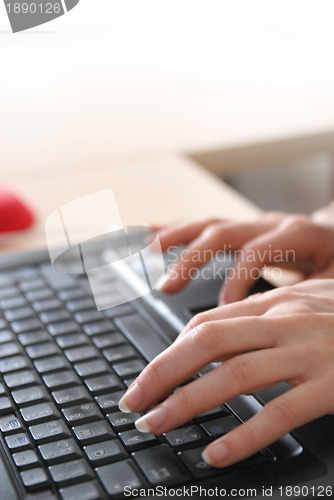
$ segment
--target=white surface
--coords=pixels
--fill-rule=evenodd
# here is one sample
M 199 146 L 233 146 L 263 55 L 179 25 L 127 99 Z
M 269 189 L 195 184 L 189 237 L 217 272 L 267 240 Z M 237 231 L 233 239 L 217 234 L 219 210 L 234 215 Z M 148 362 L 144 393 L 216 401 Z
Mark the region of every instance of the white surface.
M 334 128 L 334 2 L 330 0 L 285 0 L 278 2 L 266 0 L 168 0 L 121 0 L 80 0 L 79 4 L 65 16 L 29 31 L 16 34 L 10 32 L 4 5 L 0 1 L 0 59 L 1 63 L 0 96 L 0 171 L 26 167 L 55 168 L 59 165 L 103 158 L 115 158 L 236 145 L 261 140 Z

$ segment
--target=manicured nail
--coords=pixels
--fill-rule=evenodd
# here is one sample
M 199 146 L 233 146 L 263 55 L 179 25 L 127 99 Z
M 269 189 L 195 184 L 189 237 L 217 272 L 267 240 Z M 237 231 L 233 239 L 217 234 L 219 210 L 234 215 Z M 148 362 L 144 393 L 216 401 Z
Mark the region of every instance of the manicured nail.
M 131 412 L 140 407 L 142 399 L 142 391 L 138 383 L 136 383 L 130 387 L 120 400 L 118 404 L 119 408 L 122 412 L 127 413 Z
M 221 465 L 228 456 L 229 454 L 229 450 L 226 444 L 222 443 L 216 443 L 209 446 L 202 452 L 202 456 L 203 460 L 211 466 L 217 466 Z
M 139 418 L 135 423 L 136 428 L 141 432 L 146 433 L 150 432 L 154 434 L 158 431 L 161 426 L 163 425 L 166 418 L 166 409 L 162 406 L 161 406 L 154 409 L 145 415 Z

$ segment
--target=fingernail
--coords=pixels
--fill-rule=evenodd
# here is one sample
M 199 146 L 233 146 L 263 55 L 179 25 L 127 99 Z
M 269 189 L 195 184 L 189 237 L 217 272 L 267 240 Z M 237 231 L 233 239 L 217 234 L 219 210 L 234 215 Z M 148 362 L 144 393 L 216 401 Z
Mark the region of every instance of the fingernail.
M 211 466 L 214 466 L 221 465 L 228 456 L 229 454 L 229 450 L 226 444 L 220 443 L 216 443 L 209 446 L 202 452 L 202 456 L 203 460 Z
M 142 391 L 138 383 L 136 383 L 130 387 L 120 400 L 118 404 L 119 409 L 123 412 L 127 413 L 131 412 L 140 407 L 142 400 Z
M 163 424 L 166 418 L 166 409 L 162 406 L 160 406 L 143 416 L 138 419 L 135 423 L 136 428 L 141 432 L 145 433 L 149 432 L 153 433 L 157 433 L 157 431 Z

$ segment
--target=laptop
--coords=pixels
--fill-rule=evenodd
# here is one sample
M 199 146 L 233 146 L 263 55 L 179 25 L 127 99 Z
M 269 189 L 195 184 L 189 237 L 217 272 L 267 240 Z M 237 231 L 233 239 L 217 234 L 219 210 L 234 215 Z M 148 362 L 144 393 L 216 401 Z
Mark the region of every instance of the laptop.
M 284 382 L 253 395 L 242 395 L 202 414 L 180 427 L 161 436 L 140 433 L 133 425 L 139 414 L 122 414 L 118 408 L 118 402 L 126 389 L 149 361 L 170 344 L 194 314 L 215 306 L 222 281 L 217 278 L 217 265 L 223 272 L 231 264 L 231 257 L 226 255 L 226 260 L 207 264 L 213 279 L 194 280 L 181 292 L 169 296 L 153 291 L 134 300 L 98 311 L 87 276 L 56 271 L 51 265 L 47 249 L 32 252 L 4 254 L 0 256 L 0 470 L 0 500 L 93 500 L 160 497 L 307 498 L 331 496 L 334 483 L 334 417 L 326 416 L 295 430 L 256 455 L 225 469 L 210 468 L 201 458 L 201 452 L 208 443 L 239 425 L 260 410 L 263 405 L 289 388 Z M 112 276 L 102 273 L 101 280 L 113 281 L 114 293 L 126 289 L 130 282 L 136 282 L 136 268 Z M 97 246 L 92 255 L 96 262 L 108 262 L 108 248 Z M 272 287 L 261 279 L 251 292 L 264 292 Z M 154 253 L 150 258 L 144 263 L 154 269 Z M 216 366 L 212 363 L 196 376 L 200 376 Z M 170 257 L 167 252 L 165 256 L 167 265 Z

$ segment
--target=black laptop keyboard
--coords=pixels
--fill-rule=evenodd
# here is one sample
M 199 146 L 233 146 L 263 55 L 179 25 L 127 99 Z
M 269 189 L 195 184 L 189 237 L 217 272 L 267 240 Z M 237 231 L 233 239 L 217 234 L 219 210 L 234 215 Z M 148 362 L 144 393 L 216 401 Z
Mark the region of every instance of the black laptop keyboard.
M 20 269 L 0 276 L 0 426 L 2 443 L 17 477 L 22 499 L 30 492 L 44 490 L 43 499 L 77 500 L 83 498 L 98 499 L 123 497 L 124 488 L 172 487 L 226 472 L 210 467 L 201 460 L 201 452 L 209 442 L 239 425 L 241 420 L 224 405 L 206 412 L 185 425 L 162 436 L 140 433 L 133 425 L 139 414 L 124 414 L 118 410 L 118 402 L 128 386 L 144 367 L 163 347 L 163 343 L 143 317 L 129 303 L 103 311 L 98 311 L 85 279 L 54 272 L 50 266 L 39 266 Z M 273 460 L 273 456 L 266 450 L 237 465 L 241 467 Z

